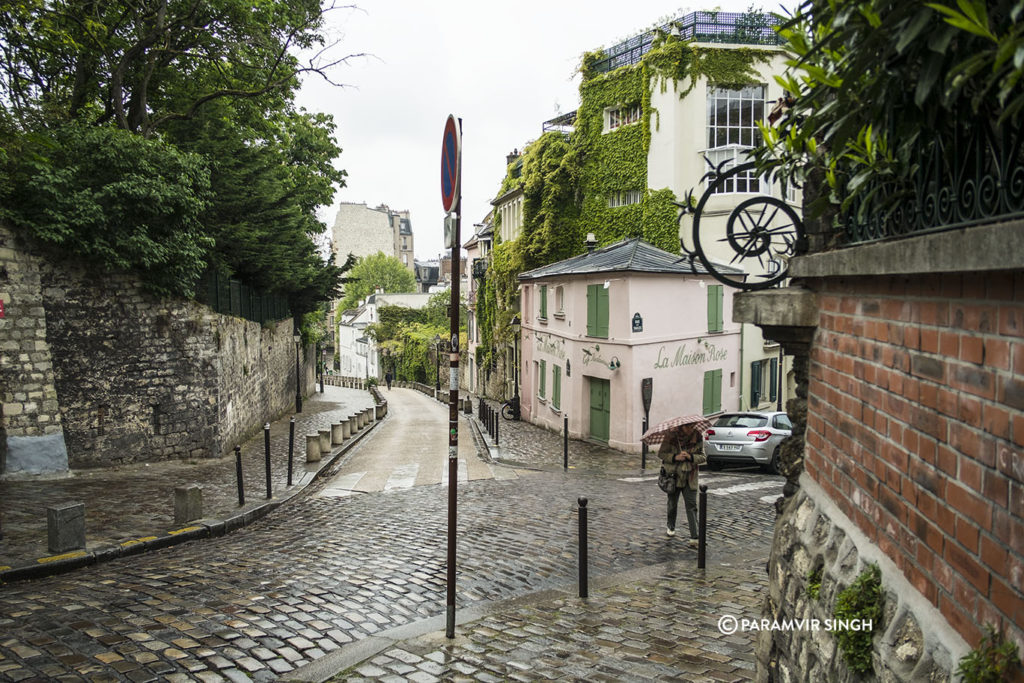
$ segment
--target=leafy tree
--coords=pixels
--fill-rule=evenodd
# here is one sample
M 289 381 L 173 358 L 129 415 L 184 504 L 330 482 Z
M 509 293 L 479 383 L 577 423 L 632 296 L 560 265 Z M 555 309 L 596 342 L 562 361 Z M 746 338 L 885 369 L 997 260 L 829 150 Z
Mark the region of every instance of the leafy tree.
M 360 259 L 350 271 L 341 305 L 343 309 L 354 308 L 360 300 L 375 292 L 378 287 L 386 293 L 406 293 L 415 291 L 415 278 L 412 272 L 395 257 L 386 255 L 382 251 Z

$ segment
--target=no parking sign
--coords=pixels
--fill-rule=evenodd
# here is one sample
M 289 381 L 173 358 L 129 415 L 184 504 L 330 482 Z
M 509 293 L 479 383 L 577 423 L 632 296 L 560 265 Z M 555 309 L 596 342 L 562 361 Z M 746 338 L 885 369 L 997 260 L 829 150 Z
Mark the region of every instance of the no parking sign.
M 442 145 L 441 166 L 441 182 L 443 209 L 447 212 L 451 212 L 456 206 L 458 202 L 461 171 L 461 127 L 453 115 L 449 115 L 445 126 Z

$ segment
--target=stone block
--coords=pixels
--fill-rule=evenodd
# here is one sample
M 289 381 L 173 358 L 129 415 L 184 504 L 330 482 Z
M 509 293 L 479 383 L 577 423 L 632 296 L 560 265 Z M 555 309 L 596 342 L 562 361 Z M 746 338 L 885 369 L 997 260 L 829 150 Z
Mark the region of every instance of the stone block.
M 344 437 L 342 425 L 341 423 L 334 423 L 331 427 L 331 441 L 332 445 L 337 445 L 343 443 L 345 437 Z
M 351 438 L 352 435 L 350 422 L 348 419 L 344 419 L 340 424 L 342 429 L 343 440 Z
M 360 428 L 358 418 L 355 414 L 349 417 L 350 431 L 353 436 L 358 432 Z
M 308 434 L 306 437 L 306 463 L 319 462 L 321 459 L 320 438 L 320 434 Z
M 331 450 L 331 429 L 319 430 L 320 448 L 321 454 L 329 454 Z
M 86 548 L 84 511 L 85 507 L 83 503 L 68 503 L 47 508 L 48 542 L 48 551 L 55 554 L 67 552 L 72 550 Z
M 196 483 L 184 486 L 176 487 L 174 491 L 174 514 L 175 524 L 183 524 L 203 517 L 202 493 L 204 488 Z

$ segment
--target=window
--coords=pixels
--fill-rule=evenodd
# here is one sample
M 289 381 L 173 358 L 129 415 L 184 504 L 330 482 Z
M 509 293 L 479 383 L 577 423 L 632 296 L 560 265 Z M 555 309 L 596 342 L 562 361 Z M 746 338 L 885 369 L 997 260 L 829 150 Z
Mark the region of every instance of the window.
M 777 429 L 781 429 L 792 430 L 792 424 L 786 415 L 778 415 L 773 418 L 772 424 L 773 428 Z
M 758 406 L 761 400 L 762 384 L 762 361 L 753 361 L 751 364 L 751 380 L 750 391 L 751 389 L 750 404 L 752 408 Z
M 719 369 L 705 372 L 703 382 L 703 414 L 706 415 L 715 413 L 721 411 L 721 394 L 722 370 Z
M 564 314 L 564 287 L 558 286 L 555 291 L 556 307 L 556 314 Z
M 538 397 L 544 399 L 546 395 L 546 361 L 542 360 L 539 363 Z
M 608 194 L 608 206 L 612 208 L 629 205 L 637 204 L 641 202 L 645 193 L 640 190 L 633 190 L 629 191 L 613 191 Z
M 776 401 L 778 397 L 778 359 L 774 358 L 770 359 L 769 370 L 769 401 Z
M 542 284 L 539 288 L 539 299 L 540 311 L 539 316 L 542 320 L 547 318 L 547 286 Z
M 587 336 L 603 338 L 608 338 L 609 309 L 608 296 L 608 291 L 603 284 L 588 285 L 587 292 Z
M 764 120 L 765 96 L 765 85 L 757 85 L 739 88 L 709 87 L 707 105 L 707 149 L 704 153 L 711 166 L 708 170 L 712 170 L 727 161 L 726 168 L 746 162 L 748 150 L 761 144 L 761 135 L 757 123 Z M 731 178 L 719 189 L 719 193 L 753 193 L 765 191 L 761 186 L 761 182 L 751 171 Z
M 560 409 L 561 370 L 560 366 L 552 366 L 552 383 L 551 406 L 556 409 Z
M 622 126 L 638 122 L 641 117 L 641 107 L 639 103 L 616 107 L 612 107 L 605 109 L 605 133 L 616 129 Z
M 721 332 L 723 329 L 723 311 L 724 293 L 722 285 L 711 285 L 707 287 L 707 312 L 708 332 Z

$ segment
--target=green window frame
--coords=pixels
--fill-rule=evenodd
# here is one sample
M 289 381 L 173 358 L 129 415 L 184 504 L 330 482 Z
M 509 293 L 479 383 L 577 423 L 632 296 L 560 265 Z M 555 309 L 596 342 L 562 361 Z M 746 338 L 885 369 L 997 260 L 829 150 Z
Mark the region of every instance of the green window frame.
M 707 288 L 707 310 L 708 332 L 719 332 L 723 331 L 723 318 L 724 290 L 723 285 L 709 285 Z
M 551 404 L 553 408 L 560 409 L 561 377 L 561 367 L 556 365 L 552 367 L 552 383 Z
M 779 367 L 777 358 L 770 359 L 769 372 L 770 381 L 769 388 L 769 400 L 775 402 L 778 398 Z
M 608 339 L 609 313 L 609 306 L 608 291 L 602 283 L 587 286 L 587 336 Z
M 705 372 L 703 380 L 703 415 L 713 414 L 721 411 L 722 370 L 720 369 Z
M 546 361 L 542 360 L 539 363 L 539 371 L 538 394 L 539 398 L 544 399 L 546 395 Z
M 546 285 L 540 285 L 539 289 L 540 309 L 540 319 L 547 319 L 547 289 L 548 289 Z

